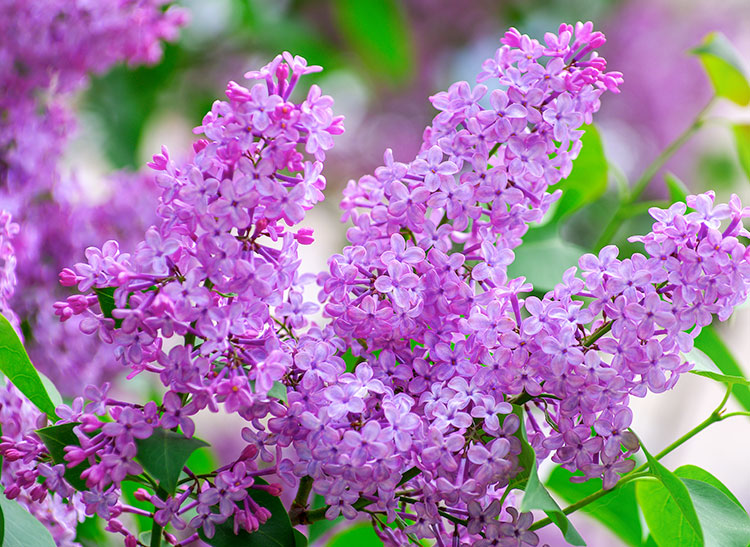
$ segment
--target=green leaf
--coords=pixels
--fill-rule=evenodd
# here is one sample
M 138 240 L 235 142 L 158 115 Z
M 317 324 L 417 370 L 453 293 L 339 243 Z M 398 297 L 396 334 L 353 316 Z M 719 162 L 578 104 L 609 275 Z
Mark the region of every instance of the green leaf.
M 204 534 L 202 528 L 198 531 L 203 541 L 214 547 L 295 547 L 297 540 L 287 512 L 279 498 L 260 490 L 249 488 L 248 492 L 254 501 L 271 512 L 271 517 L 255 532 L 251 533 L 241 530 L 239 534 L 234 535 L 232 518 L 217 526 L 214 537 L 209 539 Z M 267 484 L 263 479 L 255 478 L 256 483 Z
M 37 371 L 39 375 L 40 379 L 52 402 L 55 408 L 65 403 L 64 402 L 62 397 L 57 388 L 49 377 L 42 373 Z
M 278 381 L 274 381 L 272 386 L 267 395 L 270 397 L 273 397 L 287 403 L 287 387 L 282 383 Z
M 145 511 L 153 511 L 153 505 L 148 502 L 137 500 L 134 495 L 135 491 L 139 488 L 143 487 L 144 485 L 127 479 L 121 482 L 121 488 L 122 496 L 127 503 L 129 505 Z M 150 517 L 136 513 L 133 516 L 136 522 L 137 528 L 140 532 L 150 531 L 152 527 L 153 521 Z
M 67 467 L 67 463 L 64 459 L 65 452 L 64 450 L 65 446 L 80 446 L 80 441 L 72 430 L 81 423 L 76 422 L 50 426 L 35 431 L 49 451 L 55 464 L 62 464 L 66 465 L 66 469 L 64 474 L 65 478 L 76 490 L 81 491 L 89 490 L 85 482 L 81 477 L 81 473 L 89 467 L 88 461 L 85 461 L 72 468 Z
M 702 351 L 694 347 L 691 351 L 684 355 L 686 360 L 694 364 L 694 366 L 689 372 L 693 374 L 712 379 L 712 380 L 732 385 L 736 384 L 748 386 L 750 382 L 742 377 L 723 374 L 714 362 Z
M 599 132 L 594 125 L 588 125 L 581 128 L 586 131 L 581 140 L 583 145 L 578 157 L 573 161 L 573 168 L 569 176 L 553 187 L 552 190 L 561 189 L 563 194 L 557 204 L 551 222 L 556 223 L 572 214 L 586 205 L 592 203 L 602 196 L 607 189 L 608 166 Z
M 706 71 L 717 96 L 729 99 L 739 105 L 744 106 L 750 103 L 750 87 L 747 74 L 740 57 L 733 46 L 723 34 L 718 32 L 712 32 L 707 35 L 702 43 L 690 52 L 699 57 Z
M 179 433 L 159 428 L 155 428 L 151 437 L 144 439 L 136 439 L 137 451 L 136 458 L 145 470 L 159 481 L 159 485 L 170 495 L 174 495 L 179 477 L 185 464 L 192 452 L 201 447 L 208 446 L 206 442 L 196 438 L 188 438 Z
M 682 480 L 689 492 L 699 518 L 704 533 L 705 547 L 747 547 L 750 542 L 750 518 L 743 508 L 735 503 L 720 490 L 709 483 L 698 480 L 686 478 Z
M 635 483 L 631 481 L 580 509 L 599 521 L 626 543 L 635 547 L 642 547 L 642 529 L 635 492 Z M 590 479 L 582 483 L 574 483 L 569 480 L 574 475 L 569 471 L 557 466 L 551 474 L 546 484 L 547 488 L 556 493 L 569 504 L 575 503 L 589 495 L 602 489 L 602 479 Z
M 91 517 L 87 517 L 84 521 L 79 523 L 76 527 L 76 534 L 75 541 L 86 546 L 91 545 L 107 545 L 107 534 L 104 530 L 104 520 L 100 517 L 95 516 Z
M 695 340 L 695 347 L 705 353 L 720 371 L 724 375 L 731 377 L 746 378 L 742 370 L 737 362 L 712 326 L 707 326 L 702 329 L 700 334 Z M 732 390 L 732 394 L 744 409 L 750 411 L 750 388 L 739 383 L 734 383 Z
M 309 543 L 307 537 L 303 533 L 296 529 L 293 529 L 293 531 L 295 542 L 295 547 L 307 547 Z
M 313 522 L 308 529 L 309 542 L 314 543 L 319 538 L 328 532 L 332 528 L 341 522 L 344 518 L 342 515 L 333 520 L 324 519 Z M 318 509 L 326 506 L 324 497 L 316 493 L 313 498 L 312 509 Z
M 336 0 L 333 4 L 334 14 L 342 35 L 360 58 L 366 69 L 379 81 L 386 79 L 392 84 L 400 85 L 409 81 L 413 75 L 414 57 L 413 42 L 405 11 L 399 0 L 362 0 L 353 2 L 348 0 Z
M 674 474 L 682 479 L 692 479 L 701 481 L 709 484 L 718 489 L 739 506 L 742 507 L 742 505 L 739 501 L 726 486 L 713 475 L 704 469 L 694 465 L 684 465 L 675 470 Z
M 59 419 L 55 412 L 55 405 L 51 399 L 39 375 L 30 360 L 17 334 L 8 320 L 0 313 L 0 370 L 38 409 L 47 414 L 49 418 L 55 421 Z
M 509 482 L 509 487 L 524 490 L 528 481 L 532 467 L 537 464 L 534 450 L 528 442 L 526 435 L 523 413 L 523 406 L 519 405 L 513 405 L 512 413 L 520 419 L 520 425 L 518 429 L 514 434 L 514 437 L 518 438 L 521 444 L 521 452 L 518 456 L 518 464 L 516 467 L 521 469 Z
M 544 511 L 560 530 L 568 543 L 577 546 L 586 546 L 585 542 L 570 522 L 565 514 L 540 481 L 538 475 L 536 462 L 535 459 L 531 468 L 522 501 L 520 511 L 525 512 L 538 509 Z
M 0 497 L 0 509 L 2 513 L 4 523 L 2 547 L 55 547 L 55 543 L 50 533 L 45 526 L 18 503 L 14 500 L 9 500 L 3 493 Z
M 703 532 L 694 506 L 687 488 L 682 481 L 654 458 L 642 444 L 642 449 L 647 459 L 650 471 L 658 481 L 646 480 L 639 481 L 636 486 L 636 496 L 652 535 L 660 547 L 674 547 L 703 546 Z
M 669 172 L 664 174 L 665 183 L 669 193 L 670 202 L 685 202 L 687 197 L 690 193 L 690 192 L 686 185 L 678 178 L 673 174 Z
M 750 179 L 750 124 L 734 124 L 732 128 L 735 139 L 739 162 L 747 178 Z
M 355 525 L 336 534 L 332 537 L 326 545 L 326 547 L 350 547 L 354 546 L 361 547 L 382 547 L 383 543 L 381 539 L 376 535 L 372 527 L 369 523 L 364 523 Z
M 513 278 L 523 276 L 532 284 L 536 290 L 545 291 L 551 290 L 562 281 L 562 274 L 572 266 L 577 266 L 580 256 L 585 254 L 586 250 L 556 237 L 545 240 L 528 242 L 515 249 L 515 261 L 508 266 L 508 277 Z
M 115 287 L 107 287 L 105 288 L 95 288 L 93 289 L 97 296 L 101 310 L 104 316 L 108 318 L 114 319 L 115 327 L 118 328 L 121 326 L 122 320 L 113 318 L 112 312 L 116 307 L 114 296 Z

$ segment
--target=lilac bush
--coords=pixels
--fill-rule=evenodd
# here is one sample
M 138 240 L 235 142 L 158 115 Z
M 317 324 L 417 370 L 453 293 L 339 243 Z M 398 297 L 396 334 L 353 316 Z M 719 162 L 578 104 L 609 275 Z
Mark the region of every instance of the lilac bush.
M 537 295 L 524 277 L 510 277 L 507 270 L 531 225 L 542 221 L 563 193 L 554 187 L 569 175 L 583 145 L 581 139 L 605 92 L 617 93 L 623 77 L 595 53 L 606 39 L 589 24 L 563 25 L 539 41 L 510 29 L 473 84 L 458 82 L 430 99 L 439 113 L 424 131 L 421 151 L 410 163 L 397 162 L 389 149 L 381 167 L 346 186 L 342 205 L 349 243 L 317 277 L 300 272 L 299 246 L 314 244 L 312 230 L 301 225 L 308 210 L 323 199 L 325 159 L 344 123 L 318 85 L 299 90 L 301 77 L 322 69 L 286 52 L 259 70 L 247 72 L 248 86 L 228 82 L 225 101 L 216 101 L 195 132 L 201 135 L 188 162 L 176 163 L 165 146 L 151 163 L 159 193 L 154 221 L 136 243 L 114 240 L 86 248 L 84 260 L 61 270 L 60 283 L 79 292 L 55 303 L 53 313 L 110 349 L 130 376 L 155 373 L 164 388 L 154 401 L 123 401 L 110 395 L 110 384 L 87 386 L 84 395 L 43 414 L 12 389 L 2 418 L 17 425 L 2 436 L 5 494 L 32 508 L 66 498 L 65 519 L 98 516 L 129 545 L 250 544 L 271 539 L 282 545 L 306 544 L 295 528 L 338 517 L 369 519 L 384 545 L 404 545 L 426 539 L 438 545 L 538 545 L 537 529 L 547 524 L 530 512 L 543 509 L 574 545 L 583 541 L 539 481 L 537 464 L 549 459 L 575 474 L 573 481 L 601 480 L 600 497 L 630 481 L 663 473 L 648 452 L 649 472 L 635 462 L 641 446 L 631 427 L 630 398 L 669 390 L 695 363 L 685 355 L 715 315 L 722 321 L 747 297 L 750 275 L 742 219 L 750 214 L 735 195 L 727 204 L 716 204 L 713 192 L 692 196 L 667 208 L 652 208 L 653 231 L 634 238 L 646 252 L 619 259 L 615 245 L 582 256 L 551 291 Z M 240 433 L 245 448 L 226 464 L 205 474 L 186 465 L 189 454 L 207 444 L 196 437 L 195 415 L 205 410 L 239 415 L 247 424 Z M 11 238 L 19 228 L 7 218 L 0 248 L 6 261 L 3 299 L 14 283 Z M 150 537 L 138 536 L 127 516 L 152 519 Z M 319 304 L 304 300 L 302 287 L 318 282 Z M 146 509 L 125 498 L 124 482 L 140 484 L 134 496 Z M 74 541 L 60 517 L 59 545 Z M 287 489 L 296 491 L 288 508 L 277 499 Z M 325 500 L 321 508 L 310 506 L 311 492 Z

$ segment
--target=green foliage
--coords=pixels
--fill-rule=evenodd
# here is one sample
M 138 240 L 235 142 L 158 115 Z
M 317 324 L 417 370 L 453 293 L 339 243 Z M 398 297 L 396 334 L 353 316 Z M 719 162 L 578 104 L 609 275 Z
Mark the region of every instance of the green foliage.
M 565 539 L 569 544 L 577 546 L 586 546 L 585 542 L 570 522 L 559 506 L 552 497 L 539 479 L 536 462 L 535 459 L 531 467 L 520 509 L 523 512 L 535 510 L 542 510 L 561 531 Z
M 96 294 L 102 312 L 105 317 L 113 319 L 115 322 L 115 327 L 117 328 L 121 327 L 122 319 L 114 319 L 113 317 L 112 313 L 116 306 L 114 298 L 115 287 L 107 287 L 105 288 L 95 288 L 93 289 Z
M 582 510 L 599 521 L 626 543 L 634 547 L 640 547 L 642 543 L 642 530 L 636 498 L 634 482 L 628 482 L 606 495 L 583 507 Z M 574 483 L 570 481 L 572 473 L 558 466 L 553 471 L 546 484 L 548 488 L 557 494 L 569 504 L 575 503 L 602 489 L 602 479 L 590 479 L 582 483 Z
M 690 194 L 690 190 L 687 187 L 684 182 L 683 182 L 673 174 L 668 172 L 664 176 L 665 181 L 669 194 L 669 198 L 671 202 L 686 202 L 686 196 Z
M 36 432 L 49 451 L 55 464 L 66 464 L 65 478 L 76 490 L 83 491 L 88 489 L 85 482 L 81 477 L 81 473 L 89 467 L 88 462 L 85 461 L 72 468 L 67 468 L 67 463 L 64 459 L 65 454 L 64 450 L 65 446 L 80 446 L 80 441 L 73 431 L 74 427 L 81 425 L 77 422 L 51 426 L 37 430 Z
M 700 334 L 695 340 L 695 347 L 702 351 L 707 356 L 723 375 L 741 378 L 745 377 L 741 368 L 717 333 L 713 327 L 709 326 L 703 328 Z M 750 388 L 740 383 L 734 383 L 732 389 L 732 394 L 744 409 L 750 411 Z
M 45 526 L 18 503 L 14 500 L 7 499 L 3 492 L 0 496 L 0 508 L 3 524 L 1 541 L 3 547 L 55 547 L 55 543 L 50 533 Z
M 742 507 L 741 503 L 737 499 L 725 485 L 714 476 L 706 470 L 694 465 L 684 465 L 675 470 L 674 474 L 682 479 L 692 479 L 701 481 L 709 484 L 718 489 L 739 506 Z
M 214 547 L 295 547 L 299 539 L 294 533 L 289 517 L 279 498 L 260 490 L 249 488 L 248 492 L 254 501 L 271 512 L 271 516 L 256 532 L 250 533 L 243 530 L 238 534 L 234 535 L 233 524 L 233 519 L 229 519 L 222 524 L 217 526 L 214 537 L 210 539 L 206 537 L 201 529 L 199 533 L 203 541 Z M 256 483 L 267 484 L 264 480 L 256 477 Z
M 636 486 L 636 496 L 652 535 L 660 547 L 686 547 L 703 545 L 703 533 L 700 522 L 688 490 L 683 482 L 653 457 L 642 444 L 642 450 L 646 456 L 650 471 L 658 482 L 654 480 L 641 480 Z
M 750 179 L 750 124 L 734 124 L 732 127 L 736 145 L 739 162 L 747 178 Z
M 403 8 L 399 0 L 362 0 L 354 2 L 346 0 L 334 0 L 333 5 L 334 13 L 341 33 L 357 54 L 368 71 L 379 81 L 385 80 L 398 86 L 405 83 L 412 77 L 414 62 L 414 53 L 410 30 Z
M 700 45 L 691 51 L 699 57 L 715 91 L 717 96 L 728 99 L 741 106 L 747 105 L 750 101 L 750 88 L 747 73 L 742 64 L 740 57 L 730 42 L 722 33 L 714 32 L 708 34 Z
M 49 418 L 56 421 L 58 418 L 55 412 L 55 405 L 47 391 L 39 375 L 30 360 L 17 334 L 8 320 L 0 313 L 0 370 L 38 409 L 47 414 Z
M 746 547 L 750 542 L 750 518 L 743 508 L 735 503 L 720 490 L 709 483 L 693 479 L 682 479 L 691 497 L 704 533 L 705 547 Z
M 516 249 L 514 262 L 508 266 L 508 277 L 513 278 L 523 276 L 534 285 L 535 290 L 546 292 L 552 289 L 560 282 L 563 273 L 572 266 L 577 266 L 579 257 L 587 251 L 560 238 L 555 236 L 547 239 L 525 243 Z
M 563 194 L 557 204 L 551 222 L 556 223 L 563 220 L 584 206 L 594 202 L 602 196 L 607 188 L 608 166 L 599 132 L 593 124 L 582 127 L 586 131 L 581 140 L 583 146 L 578 157 L 574 160 L 572 171 L 568 177 L 555 186 L 552 190 L 561 189 Z
M 295 547 L 307 547 L 309 543 L 307 537 L 303 533 L 296 529 L 293 529 L 293 531 L 295 542 Z
M 528 441 L 526 436 L 523 412 L 523 407 L 519 405 L 513 405 L 513 412 L 520 420 L 520 425 L 514 436 L 519 439 L 522 448 L 521 452 L 518 456 L 518 466 L 523 469 L 511 479 L 509 483 L 509 488 L 525 489 L 532 467 L 536 465 L 536 459 L 534 451 Z
M 382 541 L 375 533 L 372 527 L 369 523 L 362 523 L 351 527 L 336 534 L 331 538 L 326 547 L 349 547 L 353 546 L 362 547 L 378 547 L 383 545 Z
M 308 529 L 308 535 L 310 543 L 314 542 L 343 520 L 342 515 L 333 520 L 324 519 L 313 522 Z M 313 498 L 312 509 L 318 509 L 326 506 L 324 497 L 316 493 Z
M 155 428 L 151 437 L 144 439 L 136 439 L 137 451 L 136 459 L 148 473 L 158 480 L 160 486 L 170 495 L 174 495 L 179 477 L 185 463 L 193 451 L 209 444 L 197 438 L 188 438 L 179 433 L 159 428 Z

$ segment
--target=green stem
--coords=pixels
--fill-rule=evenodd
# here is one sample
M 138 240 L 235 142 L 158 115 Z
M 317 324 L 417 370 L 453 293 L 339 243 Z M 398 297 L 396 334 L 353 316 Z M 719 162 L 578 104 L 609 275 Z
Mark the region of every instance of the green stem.
M 697 115 L 692 124 L 653 160 L 633 186 L 627 198 L 621 201 L 614 215 L 604 229 L 602 234 L 595 244 L 597 250 L 609 244 L 626 218 L 625 210 L 640 197 L 656 174 L 679 148 L 696 132 L 705 122 L 704 116 L 712 106 L 716 97 L 714 95 L 707 104 Z
M 594 333 L 583 339 L 582 344 L 584 346 L 590 346 L 597 340 L 610 331 L 612 327 L 612 321 L 608 321 L 597 329 Z
M 657 460 L 659 460 L 667 455 L 712 424 L 734 416 L 749 416 L 750 412 L 735 412 L 723 414 L 724 409 L 732 390 L 731 384 L 727 390 L 724 397 L 721 402 L 714 410 L 709 417 L 669 445 L 653 457 Z M 650 472 L 646 471 L 649 464 L 645 463 L 634 469 L 624 476 L 616 483 L 614 487 L 608 490 L 601 489 L 563 509 L 563 513 L 567 515 L 589 504 L 607 494 L 616 490 L 629 481 L 650 475 Z M 548 525 L 552 522 L 548 517 L 535 523 L 530 529 L 533 531 Z
M 163 528 L 161 525 L 157 524 L 156 520 L 153 521 L 151 532 L 150 547 L 160 547 L 161 543 L 161 539 Z

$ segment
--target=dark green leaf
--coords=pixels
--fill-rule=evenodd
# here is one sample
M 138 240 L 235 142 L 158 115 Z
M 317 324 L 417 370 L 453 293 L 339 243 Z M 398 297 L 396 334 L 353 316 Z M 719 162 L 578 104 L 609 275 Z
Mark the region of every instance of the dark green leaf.
M 646 480 L 639 481 L 636 487 L 636 495 L 652 535 L 658 544 L 663 547 L 703 546 L 703 534 L 697 514 L 687 488 L 681 480 L 655 459 L 651 455 L 642 445 L 651 472 L 658 481 Z
M 0 313 L 0 371 L 40 410 L 46 413 L 49 418 L 56 421 L 58 418 L 55 412 L 55 406 L 45 388 L 39 375 L 30 360 L 17 334 L 8 320 Z
M 14 500 L 7 499 L 3 492 L 0 496 L 0 507 L 3 517 L 4 525 L 2 547 L 55 547 L 55 543 L 50 533 L 45 526 L 18 503 Z
M 185 464 L 192 452 L 201 447 L 209 444 L 197 438 L 187 438 L 182 434 L 156 427 L 151 437 L 144 439 L 136 439 L 136 444 L 138 449 L 136 458 L 146 471 L 159 481 L 159 485 L 170 495 L 174 495 L 179 477 Z
M 308 547 L 308 541 L 307 537 L 298 530 L 293 528 L 293 532 L 295 540 L 295 547 Z
M 95 288 L 93 289 L 97 296 L 100 306 L 103 315 L 108 318 L 114 319 L 114 320 L 116 329 L 120 327 L 123 319 L 115 319 L 113 317 L 112 313 L 116 306 L 114 297 L 115 287 L 107 287 L 105 288 Z
M 702 329 L 700 334 L 695 340 L 695 347 L 705 353 L 724 375 L 745 378 L 742 370 L 739 365 L 712 326 L 707 326 Z M 745 410 L 750 410 L 750 390 L 747 386 L 735 383 L 732 388 L 732 394 Z
M 750 124 L 735 124 L 732 126 L 739 162 L 747 178 L 750 179 Z
M 585 250 L 577 246 L 556 237 L 551 239 L 526 243 L 515 249 L 515 261 L 508 266 L 508 277 L 513 278 L 523 276 L 532 284 L 536 290 L 548 291 L 554 288 L 557 284 L 562 282 L 562 274 L 572 266 L 577 266 L 580 256 L 585 254 Z
M 690 192 L 686 185 L 678 178 L 674 174 L 667 172 L 664 176 L 665 181 L 669 194 L 670 202 L 685 202 L 687 196 Z
M 608 167 L 600 135 L 595 126 L 589 125 L 582 128 L 586 131 L 581 140 L 583 145 L 578 157 L 573 161 L 573 168 L 569 176 L 553 187 L 552 190 L 562 189 L 563 194 L 557 204 L 551 222 L 556 223 L 572 214 L 584 206 L 595 201 L 603 195 L 607 187 Z
M 674 474 L 682 479 L 692 479 L 701 481 L 710 484 L 721 491 L 735 503 L 742 508 L 741 504 L 727 487 L 713 475 L 704 469 L 694 465 L 684 465 L 675 470 Z
M 562 511 L 560 507 L 540 481 L 538 475 L 536 462 L 534 459 L 529 475 L 522 501 L 520 511 L 525 512 L 535 510 L 542 510 L 555 524 L 559 528 L 567 542 L 572 545 L 581 546 L 586 546 L 585 542 Z
M 626 543 L 635 547 L 642 547 L 642 530 L 635 493 L 635 484 L 631 481 L 589 504 L 581 509 L 602 523 Z M 602 479 L 590 479 L 582 483 L 574 483 L 569 480 L 573 473 L 558 466 L 553 471 L 546 484 L 548 489 L 556 493 L 569 504 L 575 503 L 602 488 Z
M 64 459 L 65 454 L 64 450 L 65 446 L 80 446 L 79 439 L 72 430 L 80 423 L 77 422 L 51 426 L 35 431 L 49 451 L 55 464 L 66 464 L 65 478 L 76 490 L 83 491 L 88 490 L 85 482 L 81 477 L 81 473 L 90 466 L 86 460 L 73 468 L 67 468 L 67 463 Z
M 367 70 L 379 81 L 386 79 L 393 84 L 403 84 L 411 78 L 413 72 L 414 58 L 413 43 L 404 8 L 399 0 L 363 0 L 354 2 L 347 0 L 336 0 L 333 4 L 335 14 L 340 31 L 360 58 Z
M 217 526 L 214 538 L 206 538 L 201 528 L 199 533 L 203 541 L 214 547 L 295 547 L 297 541 L 288 514 L 279 498 L 271 495 L 263 491 L 252 488 L 248 490 L 253 500 L 259 505 L 271 511 L 271 517 L 255 532 L 251 533 L 241 530 L 239 534 L 235 535 L 233 529 L 233 522 L 231 518 L 222 524 Z M 256 483 L 267 484 L 263 479 L 256 478 Z
M 514 436 L 519 439 L 521 446 L 521 452 L 518 456 L 518 467 L 520 470 L 509 482 L 509 487 L 524 490 L 526 486 L 532 467 L 536 464 L 535 452 L 526 439 L 523 411 L 523 406 L 517 405 L 513 405 L 513 414 L 517 416 L 520 420 L 520 425 Z
M 726 98 L 741 106 L 747 105 L 750 101 L 750 87 L 747 74 L 740 57 L 733 46 L 723 34 L 718 32 L 712 32 L 707 35 L 702 44 L 692 50 L 700 59 L 718 97 Z
M 699 518 L 704 533 L 705 547 L 747 547 L 750 542 L 750 518 L 743 508 L 735 503 L 721 491 L 709 483 L 698 480 L 686 478 L 682 480 L 688 490 Z

